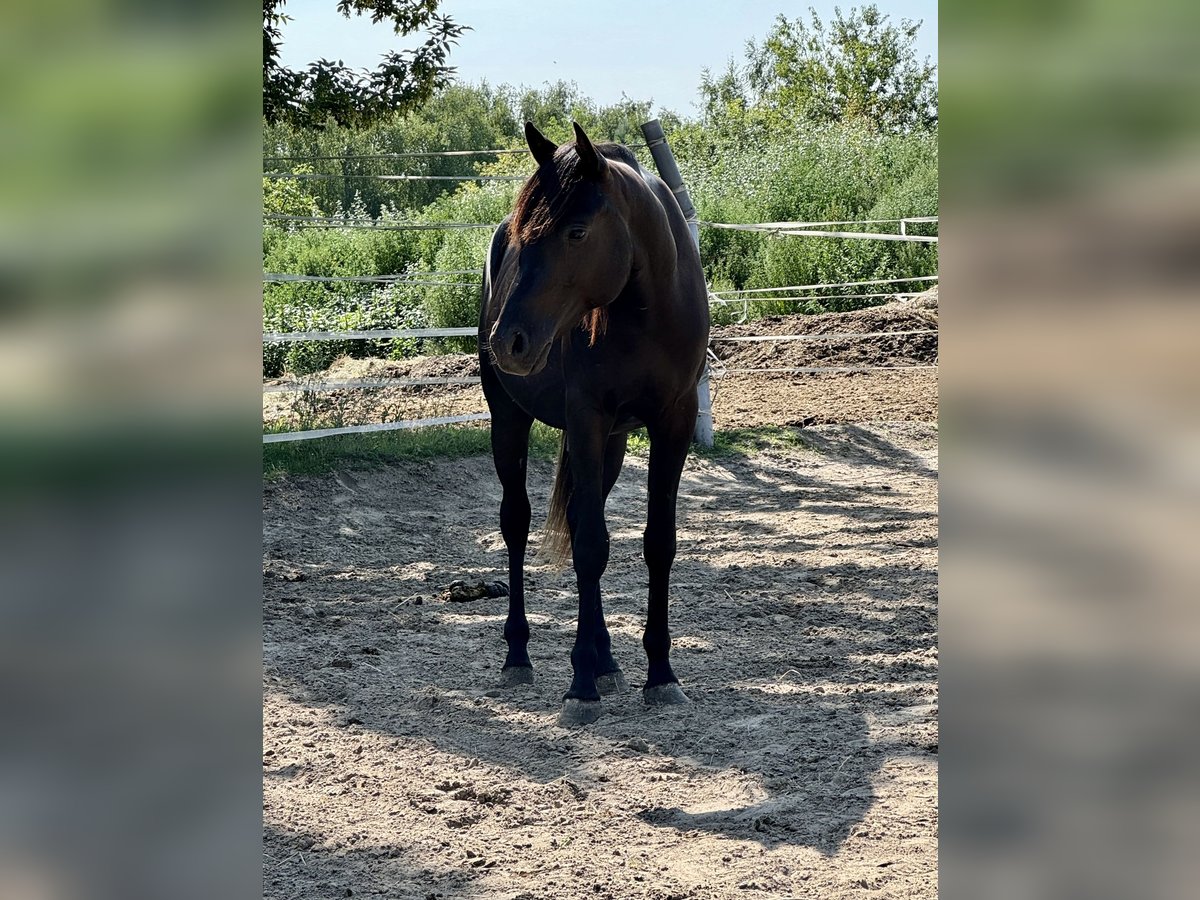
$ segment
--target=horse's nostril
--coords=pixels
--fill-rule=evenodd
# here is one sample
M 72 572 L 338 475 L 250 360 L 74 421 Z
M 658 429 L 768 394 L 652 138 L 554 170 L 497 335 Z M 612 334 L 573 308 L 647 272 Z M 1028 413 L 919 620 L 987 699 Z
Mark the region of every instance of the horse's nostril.
M 518 331 L 513 334 L 511 345 L 511 354 L 515 357 L 522 355 L 525 350 L 525 339 L 523 333 Z

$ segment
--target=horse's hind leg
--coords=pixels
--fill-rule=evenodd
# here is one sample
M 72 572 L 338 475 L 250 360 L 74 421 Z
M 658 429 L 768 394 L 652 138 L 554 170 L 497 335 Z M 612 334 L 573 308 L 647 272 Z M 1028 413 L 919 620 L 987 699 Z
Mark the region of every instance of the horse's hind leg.
M 668 626 L 668 600 L 670 572 L 676 552 L 676 504 L 679 482 L 689 447 L 695 416 L 695 394 L 690 403 L 684 402 L 670 421 L 649 430 L 651 445 L 648 478 L 648 516 L 644 539 L 644 553 L 649 575 L 648 617 L 643 642 L 648 661 L 648 675 L 642 696 L 648 704 L 670 704 L 688 702 L 669 662 L 670 638 Z
M 498 408 L 501 404 L 494 404 L 491 437 L 494 462 L 503 490 L 500 514 L 502 534 L 508 551 L 509 585 L 509 607 L 504 632 L 508 650 L 501 676 L 502 686 L 533 683 L 533 672 L 527 649 L 530 630 L 525 611 L 523 573 L 531 514 L 526 485 L 526 472 L 529 434 L 533 419 L 514 405 L 502 410 Z
M 600 693 L 604 695 L 622 691 L 628 687 L 623 673 L 611 652 L 611 639 L 603 614 L 602 600 L 598 600 L 596 608 L 598 617 L 596 634 L 597 668 L 596 684 Z M 604 500 L 608 497 L 621 471 L 627 444 L 627 434 L 611 435 L 605 449 L 603 491 Z

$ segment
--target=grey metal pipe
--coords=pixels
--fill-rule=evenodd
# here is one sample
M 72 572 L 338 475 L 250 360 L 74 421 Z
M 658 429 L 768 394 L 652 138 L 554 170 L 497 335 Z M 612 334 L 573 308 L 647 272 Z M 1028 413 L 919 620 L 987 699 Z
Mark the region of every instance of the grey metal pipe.
M 664 133 L 660 120 L 654 119 L 642 124 L 641 129 L 660 176 L 673 193 L 685 218 L 694 243 L 699 251 L 698 214 L 683 181 L 680 171 Z M 706 448 L 711 448 L 714 442 L 710 387 L 709 382 L 710 370 L 707 364 L 698 386 L 698 413 L 693 438 L 695 442 Z
M 683 182 L 682 176 L 664 133 L 660 120 L 654 119 L 642 124 L 641 129 L 660 176 L 674 194 L 687 223 L 694 242 L 699 248 L 698 215 L 690 195 Z

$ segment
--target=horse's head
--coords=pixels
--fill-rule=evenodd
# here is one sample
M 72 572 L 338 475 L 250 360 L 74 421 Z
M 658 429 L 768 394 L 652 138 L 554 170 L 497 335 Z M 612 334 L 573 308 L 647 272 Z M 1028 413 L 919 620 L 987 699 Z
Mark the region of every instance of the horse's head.
M 615 201 L 613 164 L 598 152 L 578 124 L 574 125 L 576 141 L 559 147 L 542 135 L 530 122 L 525 125 L 526 140 L 539 167 L 520 191 L 508 229 L 508 245 L 498 271 L 493 274 L 493 288 L 501 307 L 490 337 L 491 352 L 499 368 L 511 374 L 526 375 L 538 372 L 545 364 L 555 340 L 572 328 L 588 322 L 593 343 L 602 327 L 604 308 L 618 296 L 630 278 L 633 254 L 629 229 Z

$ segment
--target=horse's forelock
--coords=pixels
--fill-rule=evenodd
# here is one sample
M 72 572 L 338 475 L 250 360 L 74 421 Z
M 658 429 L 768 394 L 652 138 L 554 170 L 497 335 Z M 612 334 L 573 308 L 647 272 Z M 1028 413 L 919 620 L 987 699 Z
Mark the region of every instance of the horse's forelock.
M 571 143 L 561 147 L 555 157 L 553 167 L 541 165 L 522 188 L 517 197 L 509 227 L 510 242 L 516 246 L 534 240 L 551 230 L 560 222 L 565 211 L 583 180 L 579 157 Z

